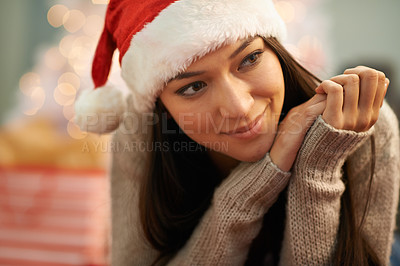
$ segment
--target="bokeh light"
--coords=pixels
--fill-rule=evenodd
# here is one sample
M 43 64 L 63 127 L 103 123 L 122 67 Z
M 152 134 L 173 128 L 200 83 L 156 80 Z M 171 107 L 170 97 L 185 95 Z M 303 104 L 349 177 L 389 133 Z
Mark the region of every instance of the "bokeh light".
M 71 84 L 67 83 L 60 83 L 55 89 L 53 94 L 54 98 L 54 99 L 58 104 L 62 106 L 69 105 L 73 104 L 76 96 L 76 88 L 74 88 Z
M 76 38 L 74 35 L 68 35 L 64 37 L 63 37 L 60 42 L 59 45 L 59 50 L 61 54 L 65 57 L 68 57 L 70 52 L 72 49 L 74 42 Z
M 85 24 L 86 20 L 86 16 L 79 10 L 69 10 L 63 17 L 63 25 L 66 30 L 71 33 L 74 33 L 81 29 Z
M 22 93 L 28 96 L 31 95 L 33 88 L 39 86 L 40 84 L 41 83 L 39 74 L 32 72 L 28 72 L 21 77 L 19 81 L 19 86 Z
M 70 65 L 78 75 L 82 76 L 90 69 L 91 61 L 90 63 L 90 58 L 92 55 L 92 50 L 89 49 L 84 47 L 74 47 L 70 52 L 68 57 L 68 61 Z
M 46 96 L 43 88 L 38 86 L 37 87 L 33 87 L 29 96 L 32 104 L 30 108 L 22 112 L 26 115 L 27 115 L 31 116 L 36 114 L 43 106 L 45 102 Z
M 70 120 L 68 123 L 67 127 L 67 131 L 69 135 L 70 136 L 74 139 L 82 139 L 86 137 L 88 133 L 80 130 L 79 126 L 76 125 L 73 121 L 74 120 Z
M 63 18 L 68 11 L 68 9 L 66 6 L 62 5 L 53 5 L 49 10 L 47 14 L 47 19 L 49 24 L 54 27 L 57 28 L 63 25 Z
M 80 77 L 74 73 L 70 72 L 65 72 L 59 77 L 58 82 L 59 84 L 64 83 L 68 83 L 74 87 L 77 91 L 80 87 Z

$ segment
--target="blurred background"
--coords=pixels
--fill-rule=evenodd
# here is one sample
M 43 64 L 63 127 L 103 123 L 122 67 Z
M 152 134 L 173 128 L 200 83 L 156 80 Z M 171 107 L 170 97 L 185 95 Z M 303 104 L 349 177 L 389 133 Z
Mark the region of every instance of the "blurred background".
M 99 136 L 80 131 L 73 121 L 73 104 L 82 89 L 93 87 L 90 77 L 91 60 L 102 26 L 107 0 L 1 0 L 0 5 L 0 78 L 1 82 L 0 95 L 0 265 L 107 265 L 108 222 L 110 202 L 108 195 L 108 171 L 110 163 L 110 135 Z M 391 81 L 387 98 L 393 109 L 400 115 L 399 97 L 400 55 L 400 35 L 397 28 L 400 24 L 400 1 L 396 0 L 319 0 L 275 0 L 276 6 L 288 26 L 288 38 L 284 44 L 300 62 L 323 79 L 339 74 L 346 68 L 360 65 L 367 65 L 384 71 Z M 114 60 L 110 81 L 122 85 L 119 70 L 118 60 Z

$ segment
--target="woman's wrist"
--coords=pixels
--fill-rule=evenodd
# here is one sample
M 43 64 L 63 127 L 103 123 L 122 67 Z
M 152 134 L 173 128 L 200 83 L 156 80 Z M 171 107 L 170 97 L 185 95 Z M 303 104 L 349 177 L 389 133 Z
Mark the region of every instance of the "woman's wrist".
M 270 157 L 272 162 L 281 170 L 287 172 L 289 172 L 296 158 L 298 149 L 297 147 L 297 151 L 294 147 L 291 147 L 291 149 L 287 150 L 287 145 L 283 140 L 282 142 L 282 138 L 278 138 L 271 150 L 270 151 Z
M 336 171 L 341 167 L 348 156 L 350 154 L 366 140 L 369 138 L 373 131 L 373 128 L 365 132 L 358 133 L 350 130 L 341 130 L 337 129 L 325 122 L 321 115 L 319 116 L 304 138 L 304 141 L 298 153 L 298 157 L 295 163 L 296 171 L 303 171 L 304 168 L 311 169 L 320 170 L 324 172 L 329 171 Z

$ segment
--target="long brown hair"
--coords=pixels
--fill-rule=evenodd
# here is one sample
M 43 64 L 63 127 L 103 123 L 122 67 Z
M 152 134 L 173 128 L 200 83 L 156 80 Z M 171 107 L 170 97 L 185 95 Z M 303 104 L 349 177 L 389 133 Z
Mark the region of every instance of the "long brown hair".
M 205 211 L 209 208 L 214 190 L 220 183 L 222 179 L 212 162 L 208 156 L 205 148 L 194 142 L 186 136 L 172 118 L 166 119 L 166 111 L 159 99 L 156 103 L 155 114 L 160 122 L 155 124 L 153 130 L 153 142 L 158 144 L 159 149 L 155 149 L 152 154 L 148 177 L 143 180 L 140 190 L 139 211 L 144 234 L 149 242 L 160 254 L 154 264 L 164 264 L 176 254 L 184 245 L 191 235 Z M 351 191 L 351 182 L 348 182 L 341 200 L 340 224 L 339 228 L 336 253 L 334 257 L 336 265 L 379 265 L 378 258 L 363 237 L 361 231 L 363 222 L 357 227 Z M 315 94 L 314 90 L 321 81 L 299 64 L 275 38 L 264 38 L 265 42 L 278 56 L 283 72 L 285 84 L 285 97 L 281 116 L 282 120 L 290 109 L 306 101 Z M 173 149 L 177 146 L 181 147 L 185 142 L 185 147 L 195 147 L 189 150 Z M 364 220 L 367 210 L 367 205 L 362 220 Z M 166 130 L 174 133 L 165 134 Z

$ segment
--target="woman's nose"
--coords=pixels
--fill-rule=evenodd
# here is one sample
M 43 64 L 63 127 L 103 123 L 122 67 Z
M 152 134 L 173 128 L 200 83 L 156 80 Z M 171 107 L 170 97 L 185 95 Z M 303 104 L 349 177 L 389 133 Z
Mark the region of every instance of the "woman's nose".
M 251 89 L 248 84 L 237 79 L 226 79 L 218 85 L 219 100 L 217 104 L 218 104 L 220 113 L 223 118 L 243 118 L 247 117 L 254 103 L 254 99 L 251 93 Z

